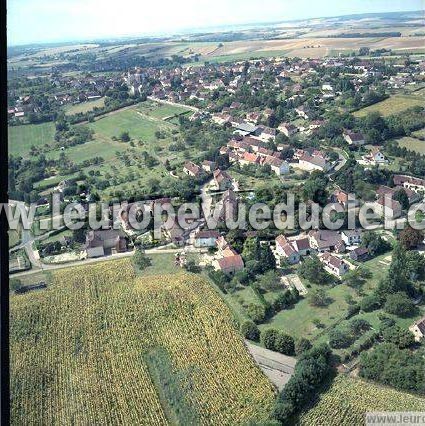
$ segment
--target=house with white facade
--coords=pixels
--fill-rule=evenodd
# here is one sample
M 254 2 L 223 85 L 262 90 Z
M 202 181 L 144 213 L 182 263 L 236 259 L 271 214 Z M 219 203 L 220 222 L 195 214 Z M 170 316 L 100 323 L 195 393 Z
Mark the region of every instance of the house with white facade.
M 331 274 L 339 278 L 343 277 L 350 269 L 348 264 L 342 259 L 328 252 L 319 255 L 319 258 L 323 265 L 325 270 Z

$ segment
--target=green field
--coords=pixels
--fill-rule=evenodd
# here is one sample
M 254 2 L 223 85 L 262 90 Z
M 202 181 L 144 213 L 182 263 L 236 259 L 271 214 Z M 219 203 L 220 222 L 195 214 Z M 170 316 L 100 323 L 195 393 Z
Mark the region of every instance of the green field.
M 191 110 L 183 106 L 177 106 L 166 104 L 162 104 L 154 102 L 145 102 L 137 105 L 137 111 L 138 111 L 148 116 L 153 118 L 162 119 L 190 112 Z
M 65 114 L 68 115 L 72 115 L 80 113 L 85 113 L 91 111 L 96 107 L 98 108 L 102 108 L 105 104 L 105 100 L 104 98 L 100 98 L 98 99 L 89 101 L 73 105 L 69 105 L 65 107 Z
M 161 181 L 165 178 L 172 179 L 163 164 L 166 159 L 179 166 L 184 162 L 183 153 L 179 152 L 171 152 L 167 149 L 179 135 L 177 126 L 164 118 L 188 112 L 186 108 L 160 104 L 149 101 L 105 115 L 88 124 L 94 131 L 93 139 L 83 144 L 66 148 L 62 151 L 58 148 L 48 152 L 47 157 L 58 160 L 63 152 L 69 160 L 76 164 L 98 157 L 102 157 L 104 163 L 94 166 L 84 167 L 83 171 L 87 173 L 91 171 L 100 172 L 100 179 L 109 179 L 111 186 L 99 192 L 104 199 L 110 198 L 112 191 L 123 190 L 138 190 L 153 178 Z M 48 189 L 66 177 L 56 175 L 54 178 L 38 182 L 35 186 L 39 189 Z M 143 157 L 145 151 L 157 160 L 159 164 L 149 169 L 144 166 Z M 125 143 L 119 140 L 121 133 L 129 131 L 131 142 Z M 126 163 L 118 155 L 122 155 L 131 161 Z M 161 132 L 160 138 L 156 133 Z
M 404 95 L 400 94 L 394 95 L 389 98 L 377 103 L 359 110 L 353 114 L 357 117 L 362 117 L 372 112 L 378 112 L 382 114 L 382 116 L 387 116 L 399 113 L 409 108 L 416 106 L 425 106 L 423 95 L 415 93 L 410 95 Z
M 425 155 L 425 141 L 422 141 L 413 137 L 404 137 L 399 139 L 398 140 L 398 144 L 400 147 L 404 147 L 409 150 L 412 151 L 416 152 L 420 154 Z
M 9 154 L 11 155 L 27 157 L 32 146 L 41 147 L 46 144 L 52 144 L 54 141 L 55 128 L 54 124 L 49 122 L 49 123 L 36 124 L 13 126 L 8 126 L 8 140 Z
M 117 137 L 124 131 L 129 131 L 130 137 L 132 138 L 153 141 L 155 140 L 155 131 L 160 130 L 171 130 L 173 127 L 157 118 L 149 117 L 136 110 L 138 109 L 128 109 L 99 119 L 89 125 L 96 133 L 109 138 L 114 136 Z
M 361 300 L 354 290 L 344 284 L 339 284 L 333 287 L 327 286 L 321 286 L 304 282 L 309 292 L 318 288 L 324 288 L 332 301 L 327 307 L 314 307 L 309 304 L 308 295 L 297 303 L 291 308 L 280 311 L 266 322 L 259 325 L 260 330 L 275 328 L 283 330 L 294 337 L 303 336 L 311 340 L 328 341 L 327 334 L 330 329 L 345 324 L 344 319 L 348 306 L 346 297 L 350 296 L 355 300 Z M 236 318 L 240 321 L 248 319 L 245 307 L 249 304 L 262 304 L 251 287 L 243 287 L 238 289 L 233 293 L 223 295 L 226 301 L 233 311 Z M 363 264 L 374 274 L 365 284 L 363 288 L 364 293 L 367 294 L 376 287 L 378 283 L 387 273 L 390 253 L 372 259 Z M 379 323 L 378 316 L 379 310 L 368 314 L 363 314 L 373 327 Z M 276 297 L 279 291 L 264 293 L 265 298 L 269 303 Z M 413 319 L 394 318 L 400 326 L 407 326 Z M 312 321 L 319 320 L 321 325 L 317 327 Z

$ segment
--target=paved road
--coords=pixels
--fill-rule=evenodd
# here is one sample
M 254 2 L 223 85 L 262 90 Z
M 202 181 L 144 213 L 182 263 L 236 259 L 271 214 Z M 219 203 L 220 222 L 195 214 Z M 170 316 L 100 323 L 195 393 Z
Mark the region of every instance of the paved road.
M 294 372 L 295 366 L 297 361 L 296 358 L 287 356 L 258 346 L 246 340 L 245 343 L 252 356 L 261 369 L 275 386 L 280 390 L 285 386 Z

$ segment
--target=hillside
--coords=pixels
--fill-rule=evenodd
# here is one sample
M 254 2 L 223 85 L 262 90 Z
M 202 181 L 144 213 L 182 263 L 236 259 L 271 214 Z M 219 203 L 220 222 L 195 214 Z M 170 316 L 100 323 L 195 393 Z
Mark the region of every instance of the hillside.
M 184 274 L 139 278 L 135 276 L 130 260 L 122 260 L 88 267 L 72 268 L 56 272 L 51 285 L 44 291 L 11 297 L 11 408 L 12 424 L 148 424 L 152 425 L 173 424 L 233 424 L 267 416 L 274 397 L 274 391 L 266 378 L 255 365 L 235 329 L 228 309 L 207 282 L 196 276 Z

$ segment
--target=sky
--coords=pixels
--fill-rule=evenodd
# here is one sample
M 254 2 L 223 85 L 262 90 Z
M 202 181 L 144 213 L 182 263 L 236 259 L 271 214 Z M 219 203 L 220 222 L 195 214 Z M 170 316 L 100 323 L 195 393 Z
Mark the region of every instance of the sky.
M 343 15 L 347 14 L 417 10 L 425 9 L 425 0 L 240 0 L 119 0 L 8 0 L 8 45 L 63 41 L 83 40 L 127 36 L 152 35 L 183 32 L 195 28 L 202 28 L 253 23 Z

